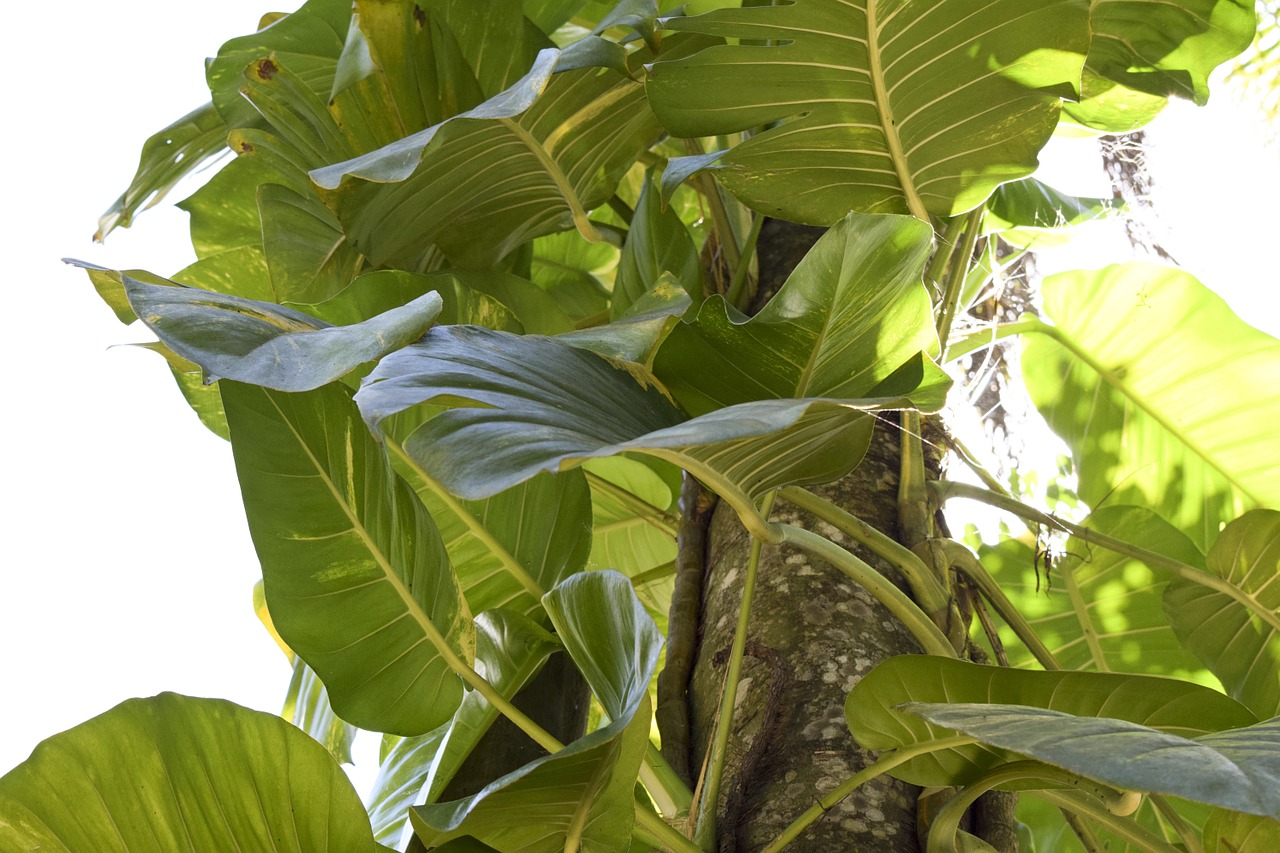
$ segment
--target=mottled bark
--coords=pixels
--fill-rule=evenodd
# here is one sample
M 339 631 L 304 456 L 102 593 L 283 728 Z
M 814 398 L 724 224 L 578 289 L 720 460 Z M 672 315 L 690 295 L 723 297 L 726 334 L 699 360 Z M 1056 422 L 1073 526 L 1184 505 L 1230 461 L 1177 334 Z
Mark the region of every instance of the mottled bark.
M 875 759 L 855 745 L 844 718 L 844 699 L 857 681 L 887 656 L 920 651 L 914 640 L 880 603 L 827 564 L 789 548 L 764 548 L 749 638 L 784 661 L 792 679 L 788 692 L 781 699 L 781 720 L 765 748 L 752 751 L 774 677 L 769 663 L 748 655 L 743 672 L 721 802 L 721 835 L 734 834 L 739 852 L 759 850 L 822 795 Z M 750 541 L 730 509 L 722 504 L 713 521 L 701 641 L 692 690 L 695 755 L 705 754 L 721 694 L 724 670 L 713 659 L 732 642 Z M 790 847 L 798 852 L 855 850 L 915 853 L 915 787 L 881 776 L 841 802 Z M 896 529 L 897 437 L 893 430 L 877 429 L 868 457 L 850 477 L 816 491 L 891 535 Z M 845 545 L 845 537 L 832 527 L 780 502 L 773 517 L 801 525 Z M 746 780 L 740 814 L 724 816 L 723 808 L 742 780 L 742 758 L 757 750 L 765 757 Z M 851 549 L 878 569 L 884 565 L 863 548 Z
M 917 643 L 884 606 L 830 565 L 790 548 L 764 547 L 718 811 L 721 851 L 757 852 L 828 791 L 874 761 L 876 756 L 857 747 L 844 717 L 844 701 L 855 684 L 887 656 L 921 651 Z M 723 690 L 724 656 L 732 642 L 751 542 L 730 508 L 722 503 L 715 512 L 709 533 L 699 645 L 691 687 L 694 761 L 706 755 Z M 915 826 L 918 789 L 884 775 L 866 784 L 832 808 L 787 848 L 797 853 L 851 851 L 870 853 L 918 853 L 923 847 Z M 892 415 L 878 423 L 866 459 L 845 479 L 814 491 L 892 537 L 898 538 L 899 431 Z M 759 247 L 760 285 L 756 309 L 775 292 L 822 231 L 770 220 L 763 228 Z M 772 518 L 808 528 L 847 548 L 908 591 L 892 567 L 827 524 L 779 500 Z M 1017 850 L 1012 828 L 1012 797 L 1002 795 L 982 800 L 974 829 L 1003 852 Z M 938 455 L 926 441 L 926 467 L 937 474 Z

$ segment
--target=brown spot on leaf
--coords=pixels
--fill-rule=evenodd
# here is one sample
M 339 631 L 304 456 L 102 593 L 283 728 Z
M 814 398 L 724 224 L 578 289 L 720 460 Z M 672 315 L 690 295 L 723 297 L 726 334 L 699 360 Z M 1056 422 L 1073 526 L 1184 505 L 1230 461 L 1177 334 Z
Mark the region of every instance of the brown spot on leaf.
M 258 77 L 264 80 L 270 80 L 280 71 L 279 67 L 275 61 L 269 58 L 259 60 L 256 64 L 256 72 Z

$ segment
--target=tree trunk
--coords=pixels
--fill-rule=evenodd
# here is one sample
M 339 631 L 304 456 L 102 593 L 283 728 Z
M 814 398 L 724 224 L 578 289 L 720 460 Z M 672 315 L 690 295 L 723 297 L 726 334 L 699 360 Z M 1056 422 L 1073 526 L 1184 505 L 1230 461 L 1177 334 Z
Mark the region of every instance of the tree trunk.
M 844 701 L 854 684 L 882 660 L 893 655 L 920 651 L 918 644 L 884 606 L 830 565 L 789 548 L 765 547 L 762 556 L 749 636 L 751 642 L 740 685 L 730 749 L 718 812 L 722 850 L 753 851 L 761 849 L 824 794 L 875 759 L 855 744 L 844 717 Z M 694 756 L 706 755 L 722 693 L 724 670 L 715 660 L 732 642 L 751 541 L 731 510 L 722 504 L 712 521 L 702 616 L 702 636 L 691 686 Z M 919 849 L 915 828 L 916 788 L 884 775 L 862 787 L 829 811 L 788 849 L 798 853 L 849 850 L 913 853 Z M 897 432 L 878 426 L 867 458 L 848 478 L 816 491 L 891 536 L 896 532 Z M 773 518 L 794 523 L 840 542 L 844 538 L 830 526 L 780 501 Z M 892 577 L 891 570 L 866 550 L 855 546 L 852 552 Z M 762 735 L 761 720 L 772 714 L 777 721 Z
M 826 793 L 876 759 L 855 744 L 844 716 L 844 701 L 855 684 L 882 660 L 894 655 L 921 652 L 917 642 L 883 605 L 829 564 L 790 548 L 764 547 L 718 811 L 720 851 L 759 851 Z M 709 529 L 696 661 L 689 685 L 693 761 L 706 756 L 723 690 L 725 657 L 733 639 L 751 541 L 729 506 L 719 505 Z M 917 788 L 884 775 L 864 785 L 828 811 L 786 849 L 797 853 L 847 851 L 874 853 L 917 853 L 922 847 L 916 825 Z M 879 419 L 866 458 L 850 476 L 814 491 L 897 540 L 900 430 L 893 415 Z M 759 245 L 760 285 L 755 308 L 768 301 L 820 234 L 822 230 L 769 220 L 762 231 Z M 797 524 L 841 544 L 907 591 L 895 569 L 827 524 L 780 500 L 774 507 L 773 519 Z M 1011 817 L 1013 797 L 1002 795 L 980 801 L 978 832 L 1002 850 L 1016 850 Z M 926 463 L 936 477 L 939 461 L 926 442 Z M 690 767 L 695 779 L 702 768 Z

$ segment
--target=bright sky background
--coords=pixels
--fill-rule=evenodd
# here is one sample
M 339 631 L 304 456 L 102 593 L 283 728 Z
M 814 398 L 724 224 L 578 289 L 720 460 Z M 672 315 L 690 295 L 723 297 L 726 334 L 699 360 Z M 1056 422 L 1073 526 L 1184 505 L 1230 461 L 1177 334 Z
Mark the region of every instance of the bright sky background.
M 260 572 L 245 527 L 229 446 L 206 431 L 183 403 L 162 360 L 150 352 L 112 345 L 147 339 L 145 331 L 123 327 L 97 298 L 83 273 L 58 262 L 65 255 L 116 268 L 140 267 L 169 275 L 192 261 L 184 214 L 165 205 L 143 215 L 134 229 L 113 233 L 105 247 L 91 244 L 97 217 L 129 183 L 144 138 L 207 99 L 201 60 L 228 38 L 253 30 L 261 13 L 273 9 L 259 0 L 228 0 L 191 7 L 159 0 L 71 1 L 17 13 L 3 57 L 7 104 L 3 148 L 6 193 L 0 237 L 11 299 L 0 341 L 8 379 L 0 443 L 6 449 L 5 552 L 0 571 L 0 775 L 24 759 L 38 741 L 134 697 L 166 691 L 222 698 L 277 713 L 288 682 L 289 667 L 252 612 L 250 591 Z M 1277 261 L 1276 199 L 1280 199 L 1280 149 L 1259 155 L 1259 128 L 1221 95 L 1206 111 L 1178 104 L 1149 131 L 1167 248 L 1206 283 L 1225 292 L 1239 314 L 1280 335 L 1280 265 Z M 1091 142 L 1061 144 L 1052 180 L 1064 191 L 1110 195 Z

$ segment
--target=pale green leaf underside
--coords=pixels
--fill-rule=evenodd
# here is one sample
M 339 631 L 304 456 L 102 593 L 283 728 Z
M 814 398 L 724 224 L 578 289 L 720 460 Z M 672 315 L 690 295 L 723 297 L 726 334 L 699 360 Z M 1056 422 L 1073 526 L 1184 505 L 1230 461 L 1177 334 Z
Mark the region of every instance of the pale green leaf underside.
M 121 853 L 201 853 L 228 850 L 352 853 L 377 850 L 363 806 L 341 768 L 319 743 L 275 715 L 253 711 L 222 700 L 193 698 L 167 693 L 147 699 L 132 699 L 39 745 L 30 758 L 0 779 L 0 846 L 3 850 Z
M 267 602 L 278 633 L 323 679 L 336 713 L 361 728 L 407 735 L 423 734 L 448 719 L 462 697 L 462 685 L 439 649 L 445 645 L 465 661 L 473 656 L 474 630 L 435 526 L 407 484 L 392 472 L 382 447 L 370 436 L 345 389 L 333 384 L 305 394 L 287 394 L 224 380 L 221 385 L 250 530 L 263 570 Z
M 1280 818 L 1280 718 L 1229 731 L 1218 732 L 1190 739 L 1122 719 L 1077 716 L 1047 709 L 1010 704 L 909 704 L 902 708 L 933 723 L 978 737 L 985 743 L 1028 756 L 1125 791 L 1163 793 L 1251 814 Z
M 405 450 L 450 491 L 472 499 L 486 497 L 545 470 L 564 470 L 587 460 L 631 451 L 659 457 L 695 473 L 743 513 L 754 515 L 753 501 L 769 489 L 785 484 L 827 482 L 847 473 L 864 453 L 872 426 L 868 410 L 911 407 L 907 398 L 859 400 L 796 399 L 764 400 L 721 409 L 688 421 L 654 385 L 642 385 L 631 372 L 592 354 L 540 336 L 517 336 L 474 327 L 437 327 L 419 342 L 380 362 L 356 398 L 367 420 L 373 423 L 428 400 L 470 400 L 477 405 L 449 410 L 430 419 L 404 442 Z
M 781 121 L 738 145 L 715 164 L 719 181 L 750 206 L 774 216 L 816 224 L 831 224 L 849 211 L 950 215 L 975 207 L 1000 183 L 1028 175 L 1057 121 L 1060 97 L 1077 85 L 1089 40 L 1088 3 L 1083 0 L 998 0 L 981 4 L 964 0 L 799 0 L 783 5 L 723 9 L 695 17 L 670 19 L 668 27 L 730 38 L 772 40 L 772 45 L 740 44 L 711 47 L 684 61 L 654 63 L 647 89 L 655 111 L 671 133 L 687 137 L 726 134 Z
M 1024 359 L 1024 373 L 1032 399 L 1051 425 L 1071 446 L 1079 477 L 1079 495 L 1088 503 L 1127 503 L 1150 506 L 1204 549 L 1222 524 L 1253 506 L 1280 508 L 1280 477 L 1275 476 L 1274 460 L 1280 447 L 1280 342 L 1237 318 L 1224 302 L 1186 272 L 1151 264 L 1130 263 L 1092 272 L 1070 272 L 1048 277 L 1043 286 L 1046 313 L 1054 328 L 1029 339 Z

